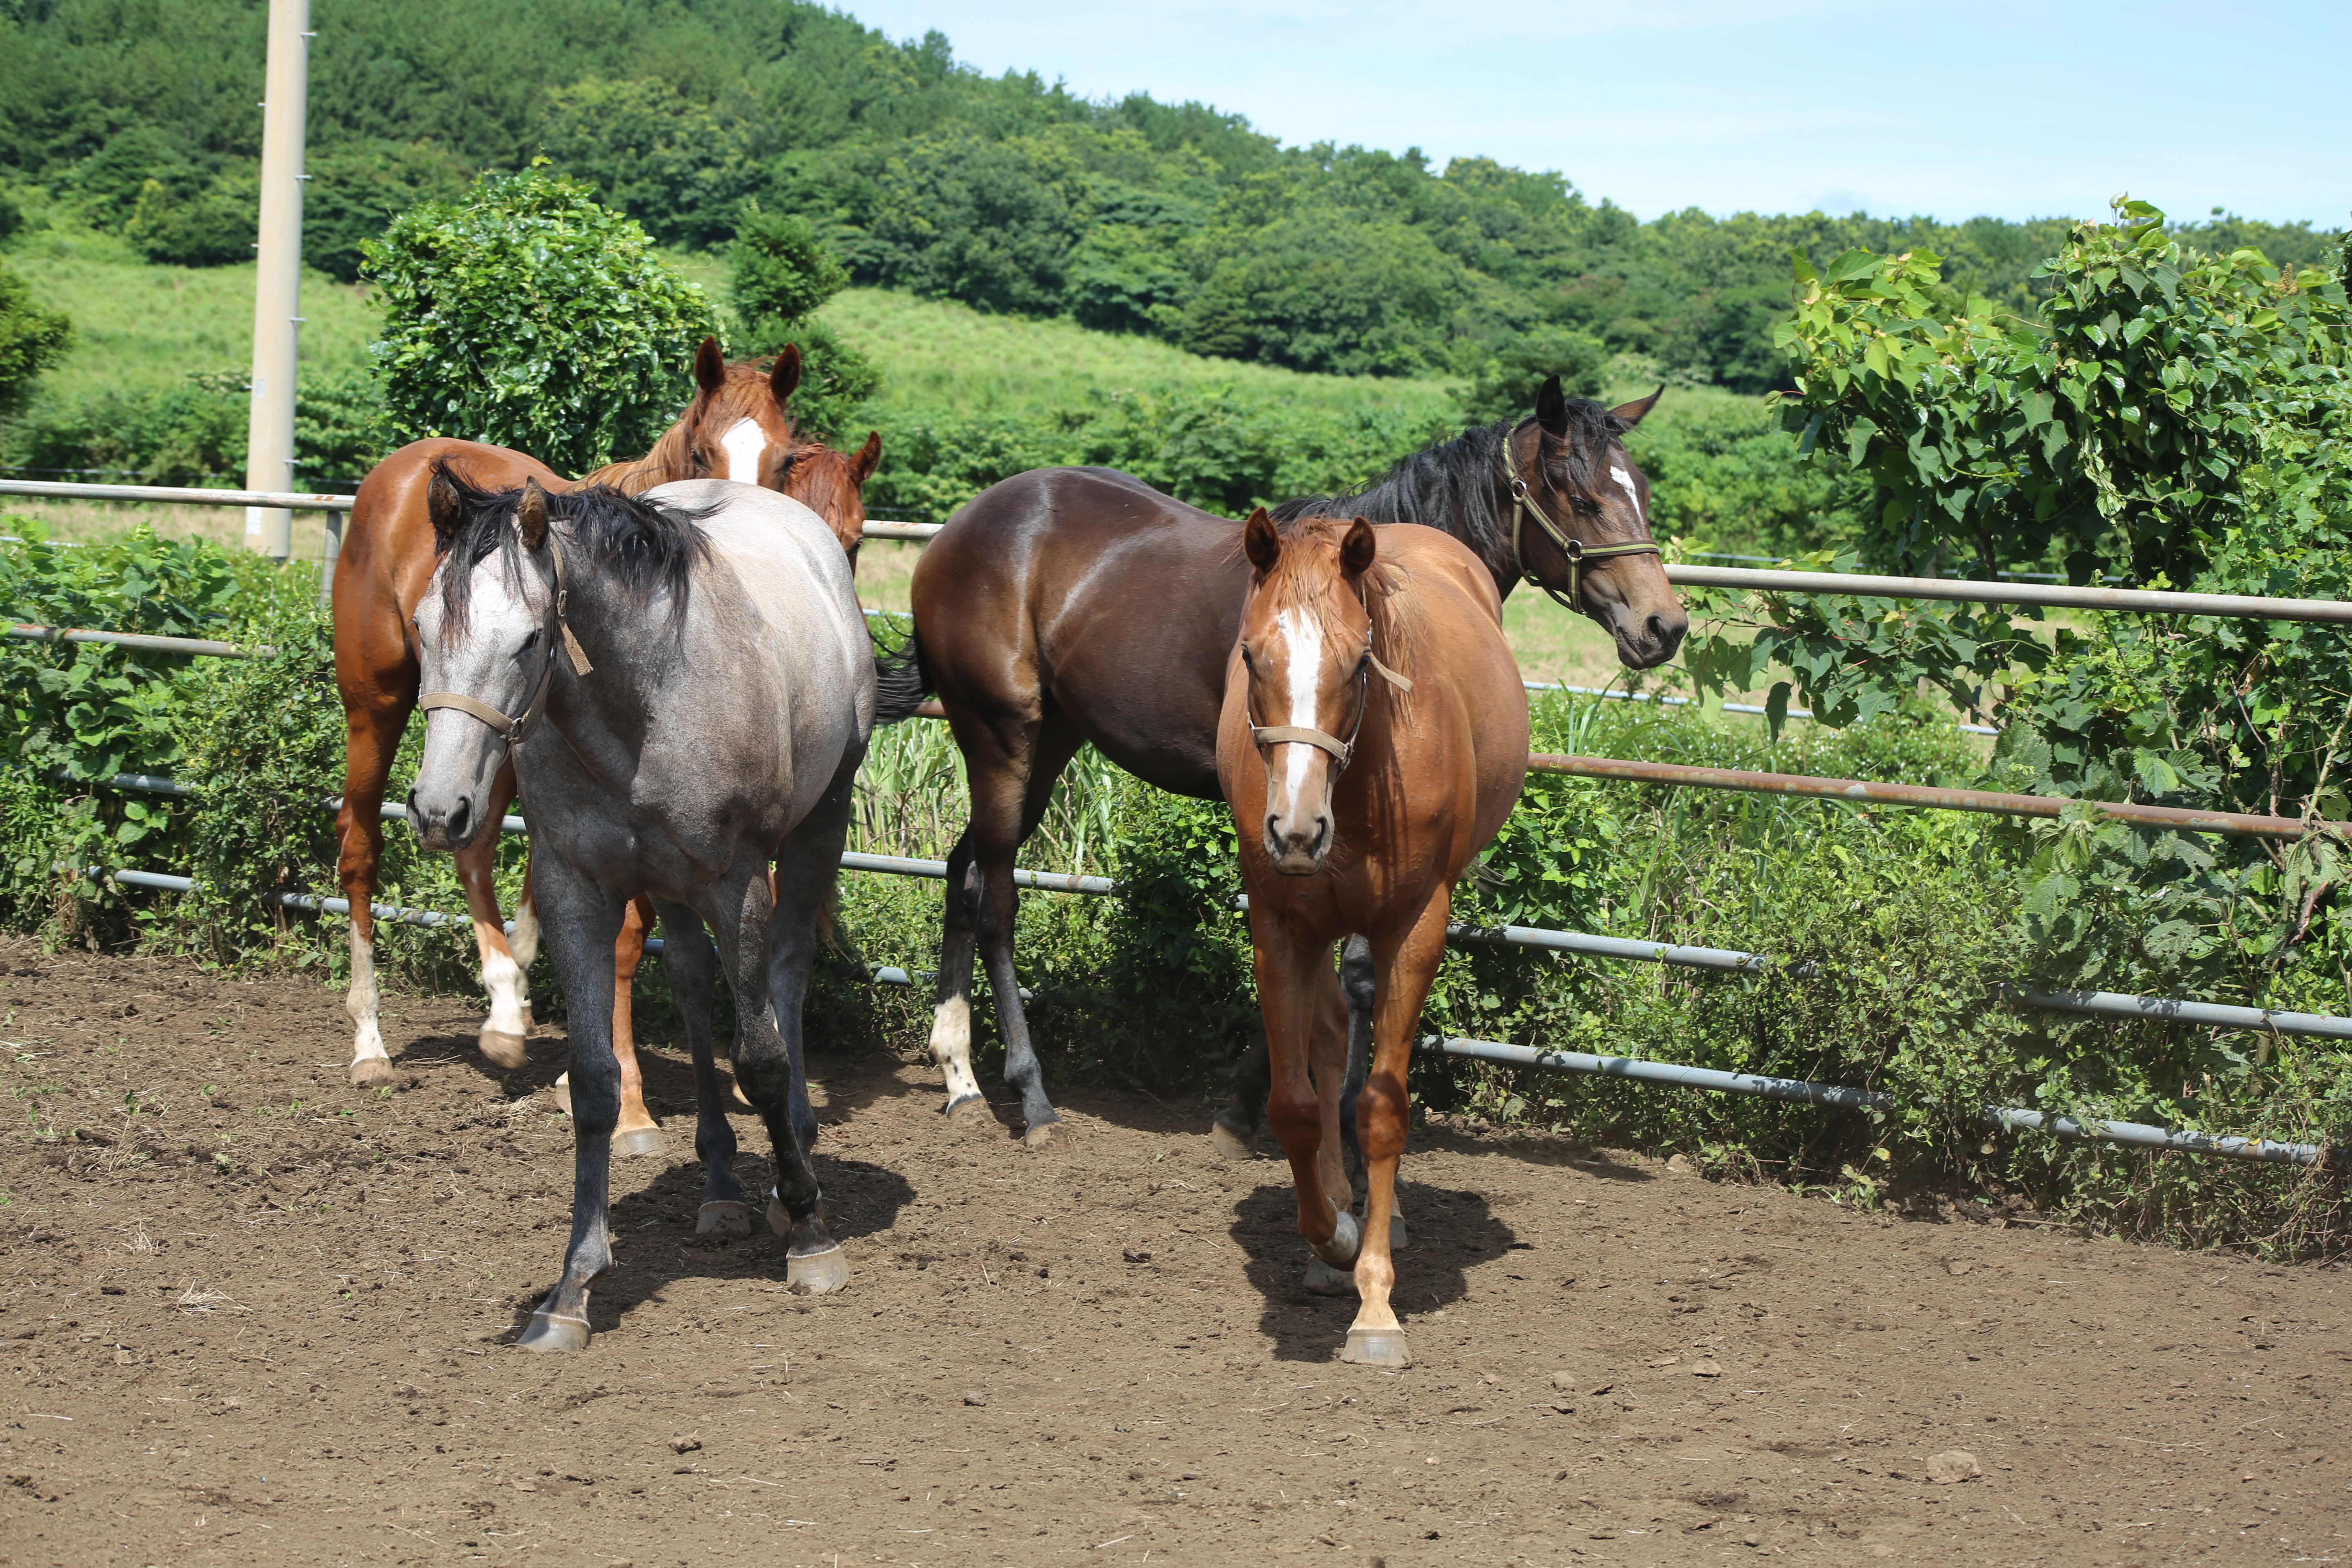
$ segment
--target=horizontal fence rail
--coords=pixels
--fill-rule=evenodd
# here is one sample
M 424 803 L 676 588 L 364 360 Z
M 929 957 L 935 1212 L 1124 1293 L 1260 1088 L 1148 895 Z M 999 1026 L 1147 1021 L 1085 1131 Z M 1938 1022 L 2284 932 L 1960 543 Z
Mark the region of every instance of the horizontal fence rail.
M 1428 1037 L 1422 1047 L 1455 1058 L 1480 1060 L 1513 1068 L 1547 1069 L 1855 1110 L 1884 1110 L 1894 1109 L 1890 1097 L 1860 1089 L 1621 1058 L 1607 1058 L 1473 1039 Z M 2331 1147 L 2200 1132 L 2114 1121 L 2084 1121 L 2018 1108 L 1989 1108 L 1979 1113 L 1982 1123 L 2000 1130 L 2038 1131 L 2070 1140 L 2096 1140 L 2158 1150 L 2214 1154 L 2264 1163 L 2341 1168 L 2347 1152 Z
M 2324 830 L 2352 831 L 2352 824 L 2302 821 L 2294 818 L 2122 803 L 2096 802 L 1968 789 L 1839 779 L 1605 758 L 1536 753 L 1528 762 L 1531 772 L 1632 782 L 2053 819 L 2074 805 L 2085 805 L 2107 817 L 2138 826 L 2246 837 L 2292 838 Z
M 8 623 L 7 635 L 12 639 L 115 646 L 144 650 L 227 658 L 266 657 L 275 650 L 266 647 L 247 647 L 222 641 L 157 635 L 122 633 L 76 628 L 59 628 L 23 623 Z
M 1824 573 L 1677 564 L 1665 567 L 1669 581 L 1680 585 L 1742 588 L 1760 591 L 2125 611 L 2143 613 L 2352 624 L 2352 602 L 2119 589 L 2015 581 L 2013 575 L 1992 581 L 1902 577 L 1857 573 Z M 346 495 L 0 479 L 0 495 L 205 505 L 271 507 L 288 510 L 349 511 L 355 498 Z M 928 542 L 944 524 L 876 521 L 867 522 L 866 538 Z
M 2036 1008 L 2236 1028 L 2255 1028 L 2352 1041 L 2352 1018 L 2112 993 L 2011 988 L 2011 996 Z M 1777 961 L 1761 953 L 1521 926 L 1476 927 L 1454 921 L 1448 926 L 1449 942 L 1519 947 L 1631 962 L 1646 962 L 1716 971 L 1761 974 Z M 1087 896 L 1116 896 L 1121 889 L 1114 879 L 1076 873 L 1015 868 L 1016 886 Z M 945 879 L 947 861 L 845 852 L 839 862 L 844 870 Z M 184 797 L 193 793 L 184 783 L 156 775 L 125 773 L 104 781 L 112 788 Z M 382 820 L 406 821 L 405 806 L 387 801 L 378 808 Z M 518 836 L 528 831 L 525 818 L 509 814 L 501 821 L 501 832 Z M 348 915 L 348 905 L 340 899 L 299 905 Z M 426 910 L 415 923 L 436 924 L 449 918 Z M 324 798 L 322 809 L 341 810 L 341 797 Z M 1811 964 L 1793 968 L 1800 976 L 1812 973 Z M 406 919 L 406 911 L 383 915 L 384 919 Z M 187 890 L 180 879 L 167 890 Z M 394 906 L 373 906 L 381 912 Z
M 1678 585 L 1727 587 L 1807 595 L 1934 600 L 1996 605 L 2106 610 L 2137 613 L 2352 624 L 2352 602 L 1947 579 L 1895 577 L 1864 574 L 1798 572 L 1675 564 L 1664 568 L 1669 581 Z

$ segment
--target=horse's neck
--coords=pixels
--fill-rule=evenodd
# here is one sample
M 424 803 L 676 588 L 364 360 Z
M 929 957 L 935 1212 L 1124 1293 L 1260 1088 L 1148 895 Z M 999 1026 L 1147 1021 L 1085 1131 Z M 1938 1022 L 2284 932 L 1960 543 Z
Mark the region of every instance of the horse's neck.
M 657 485 L 673 480 L 694 477 L 688 473 L 669 471 L 671 465 L 662 458 L 658 445 L 655 453 L 640 458 L 615 462 L 584 476 L 579 482 L 583 485 L 599 485 L 619 489 L 629 495 L 636 495 Z

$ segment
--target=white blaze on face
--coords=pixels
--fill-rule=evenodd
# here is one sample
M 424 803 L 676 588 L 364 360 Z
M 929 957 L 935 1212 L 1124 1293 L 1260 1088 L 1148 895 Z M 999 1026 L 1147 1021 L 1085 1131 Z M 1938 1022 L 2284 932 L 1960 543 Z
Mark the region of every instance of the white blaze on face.
M 1296 609 L 1286 609 L 1279 614 L 1276 624 L 1284 636 L 1288 653 L 1287 668 L 1291 710 L 1286 723 L 1296 728 L 1317 729 L 1318 681 L 1321 662 L 1321 628 L 1312 617 Z M 1291 795 L 1290 809 L 1298 810 L 1298 795 L 1304 787 L 1314 748 L 1296 742 L 1286 749 L 1286 785 Z
M 1637 520 L 1646 528 L 1646 519 L 1643 516 L 1641 503 L 1637 489 L 1629 472 L 1622 466 L 1611 464 L 1610 474 L 1626 493 L 1634 509 Z
M 756 484 L 759 479 L 759 460 L 767 444 L 767 437 L 756 420 L 747 417 L 740 420 L 724 434 L 719 444 L 728 455 L 727 478 L 734 481 Z

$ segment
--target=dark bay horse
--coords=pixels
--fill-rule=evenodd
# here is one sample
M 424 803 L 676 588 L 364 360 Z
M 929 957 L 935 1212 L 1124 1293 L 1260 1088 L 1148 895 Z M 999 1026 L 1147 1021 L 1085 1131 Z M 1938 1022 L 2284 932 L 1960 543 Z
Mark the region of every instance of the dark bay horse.
M 1218 773 L 1234 819 L 1272 1072 L 1269 1116 L 1294 1172 L 1301 1232 L 1316 1253 L 1309 1289 L 1344 1289 L 1347 1268 L 1361 1300 L 1341 1359 L 1391 1367 L 1410 1363 L 1404 1333 L 1390 1306 L 1394 1181 L 1409 1121 L 1404 1077 L 1421 1010 L 1444 954 L 1453 883 L 1509 816 L 1526 773 L 1529 725 L 1521 678 L 1501 628 L 1501 599 L 1477 556 L 1435 530 L 1307 516 L 1279 527 L 1261 510 L 1244 526 L 1251 586 L 1227 679 L 1218 734 Z M 1344 1091 L 1344 1051 L 1332 1052 L 1310 1024 L 1339 941 L 1367 937 L 1375 991 L 1370 1068 L 1355 1107 L 1370 1194 L 1360 1227 L 1332 1133 Z
M 498 828 L 497 814 L 482 808 L 511 769 L 527 795 L 536 888 L 550 955 L 568 1005 L 576 1157 L 572 1226 L 562 1278 L 517 1342 L 533 1350 L 578 1350 L 589 1342 L 588 1290 L 610 1265 L 609 1156 L 620 1110 L 619 1067 L 608 1032 L 614 1000 L 613 949 L 631 900 L 649 891 L 661 913 L 667 961 L 695 1059 L 705 1180 L 698 1230 L 748 1235 L 751 1210 L 731 1170 L 736 1148 L 711 1051 L 714 959 L 724 966 L 738 1014 L 731 1056 L 739 1084 L 768 1127 L 779 1180 L 768 1219 L 787 1242 L 787 1287 L 822 1292 L 846 1283 L 845 1259 L 826 1232 L 809 1150 L 817 1128 L 804 1091 L 801 1004 L 852 813 L 854 781 L 876 718 L 876 662 L 845 557 L 824 522 L 799 503 L 751 486 L 710 479 L 657 487 L 638 497 L 595 486 L 548 497 L 534 484 L 491 494 L 442 472 L 428 489 L 433 519 L 446 551 L 415 616 L 428 723 L 409 816 L 424 846 L 455 850 Z
M 393 1075 L 380 1028 L 371 903 L 383 842 L 381 810 L 390 770 L 416 698 L 418 668 L 408 625 L 438 559 L 426 494 L 436 464 L 487 489 L 509 489 L 530 480 L 551 494 L 592 483 L 634 494 L 665 482 L 707 475 L 735 479 L 803 498 L 821 510 L 845 550 L 856 551 L 865 517 L 855 492 L 879 457 L 877 437 L 855 458 L 804 465 L 784 404 L 801 378 L 800 354 L 789 346 L 770 366 L 726 363 L 714 340 L 705 339 L 696 357 L 697 396 L 646 458 L 605 467 L 577 481 L 563 479 L 527 454 L 481 443 L 437 438 L 409 444 L 376 465 L 358 492 L 334 577 L 333 609 L 337 681 L 346 716 L 346 784 L 339 818 L 341 889 L 352 906 L 352 983 L 346 1004 L 357 1027 L 351 1079 L 362 1089 L 389 1084 Z M 478 1044 L 500 1068 L 520 1067 L 530 1012 L 523 976 L 538 943 L 535 910 L 527 888 L 511 943 L 505 934 L 492 877 L 497 835 L 474 837 L 457 859 L 492 1003 Z M 623 1152 L 659 1147 L 625 1034 Z M 509 770 L 497 799 L 480 804 L 502 816 L 514 788 Z M 843 500 L 843 467 L 856 478 Z
M 922 689 L 938 693 L 966 764 L 973 816 L 951 852 L 931 1049 L 944 1072 L 950 1115 L 978 1121 L 988 1117 L 971 1064 L 971 991 L 975 947 L 984 959 L 1028 1144 L 1045 1145 L 1059 1132 L 1019 1001 L 1013 951 L 1015 850 L 1038 824 L 1057 776 L 1084 742 L 1154 786 L 1197 798 L 1222 799 L 1216 763 L 1217 721 L 1251 570 L 1238 549 L 1240 527 L 1108 468 L 1033 470 L 997 484 L 961 509 L 924 552 L 910 584 L 917 667 Z M 1283 513 L 1363 513 L 1377 522 L 1421 523 L 1455 537 L 1481 562 L 1499 596 L 1526 575 L 1610 631 L 1625 665 L 1647 668 L 1674 657 L 1687 626 L 1650 538 L 1647 484 L 1620 440 L 1654 406 L 1657 395 L 1614 409 L 1563 396 L 1556 377 L 1541 388 L 1533 419 L 1480 427 L 1413 457 L 1350 498 L 1286 502 Z M 1322 1005 L 1326 1021 L 1347 1013 L 1335 980 Z M 1255 1131 L 1254 1112 L 1226 1136 Z

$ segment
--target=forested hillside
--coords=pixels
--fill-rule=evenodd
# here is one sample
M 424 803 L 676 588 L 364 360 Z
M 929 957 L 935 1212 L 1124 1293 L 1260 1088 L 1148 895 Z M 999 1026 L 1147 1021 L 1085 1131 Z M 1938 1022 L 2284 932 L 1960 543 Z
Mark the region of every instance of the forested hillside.
M 1937 250 L 1951 281 L 2004 302 L 2028 303 L 2033 267 L 2057 247 L 2061 224 L 1679 212 L 1645 223 L 1556 174 L 1330 146 L 1286 147 L 1210 106 L 1076 99 L 1035 72 L 989 79 L 958 64 L 944 36 L 902 44 L 818 6 L 768 0 L 342 0 L 318 8 L 311 74 L 308 258 L 339 278 L 356 276 L 360 244 L 419 197 L 454 194 L 474 174 L 548 156 L 671 245 L 722 245 L 749 201 L 814 220 L 860 282 L 1161 339 L 1202 354 L 1339 374 L 1446 374 L 1496 384 L 1530 356 L 1591 384 L 1609 354 L 1639 353 L 1682 380 L 1760 392 L 1780 378 L 1769 328 L 1788 310 L 1790 250 L 1824 263 L 1847 248 Z M 122 237 L 151 259 L 200 265 L 250 258 L 265 4 L 258 0 L 0 0 L 0 179 L 36 222 L 50 212 Z M 2318 260 L 2325 237 L 2310 228 L 2216 220 L 2189 233 L 2204 248 L 2258 243 L 2276 263 Z

